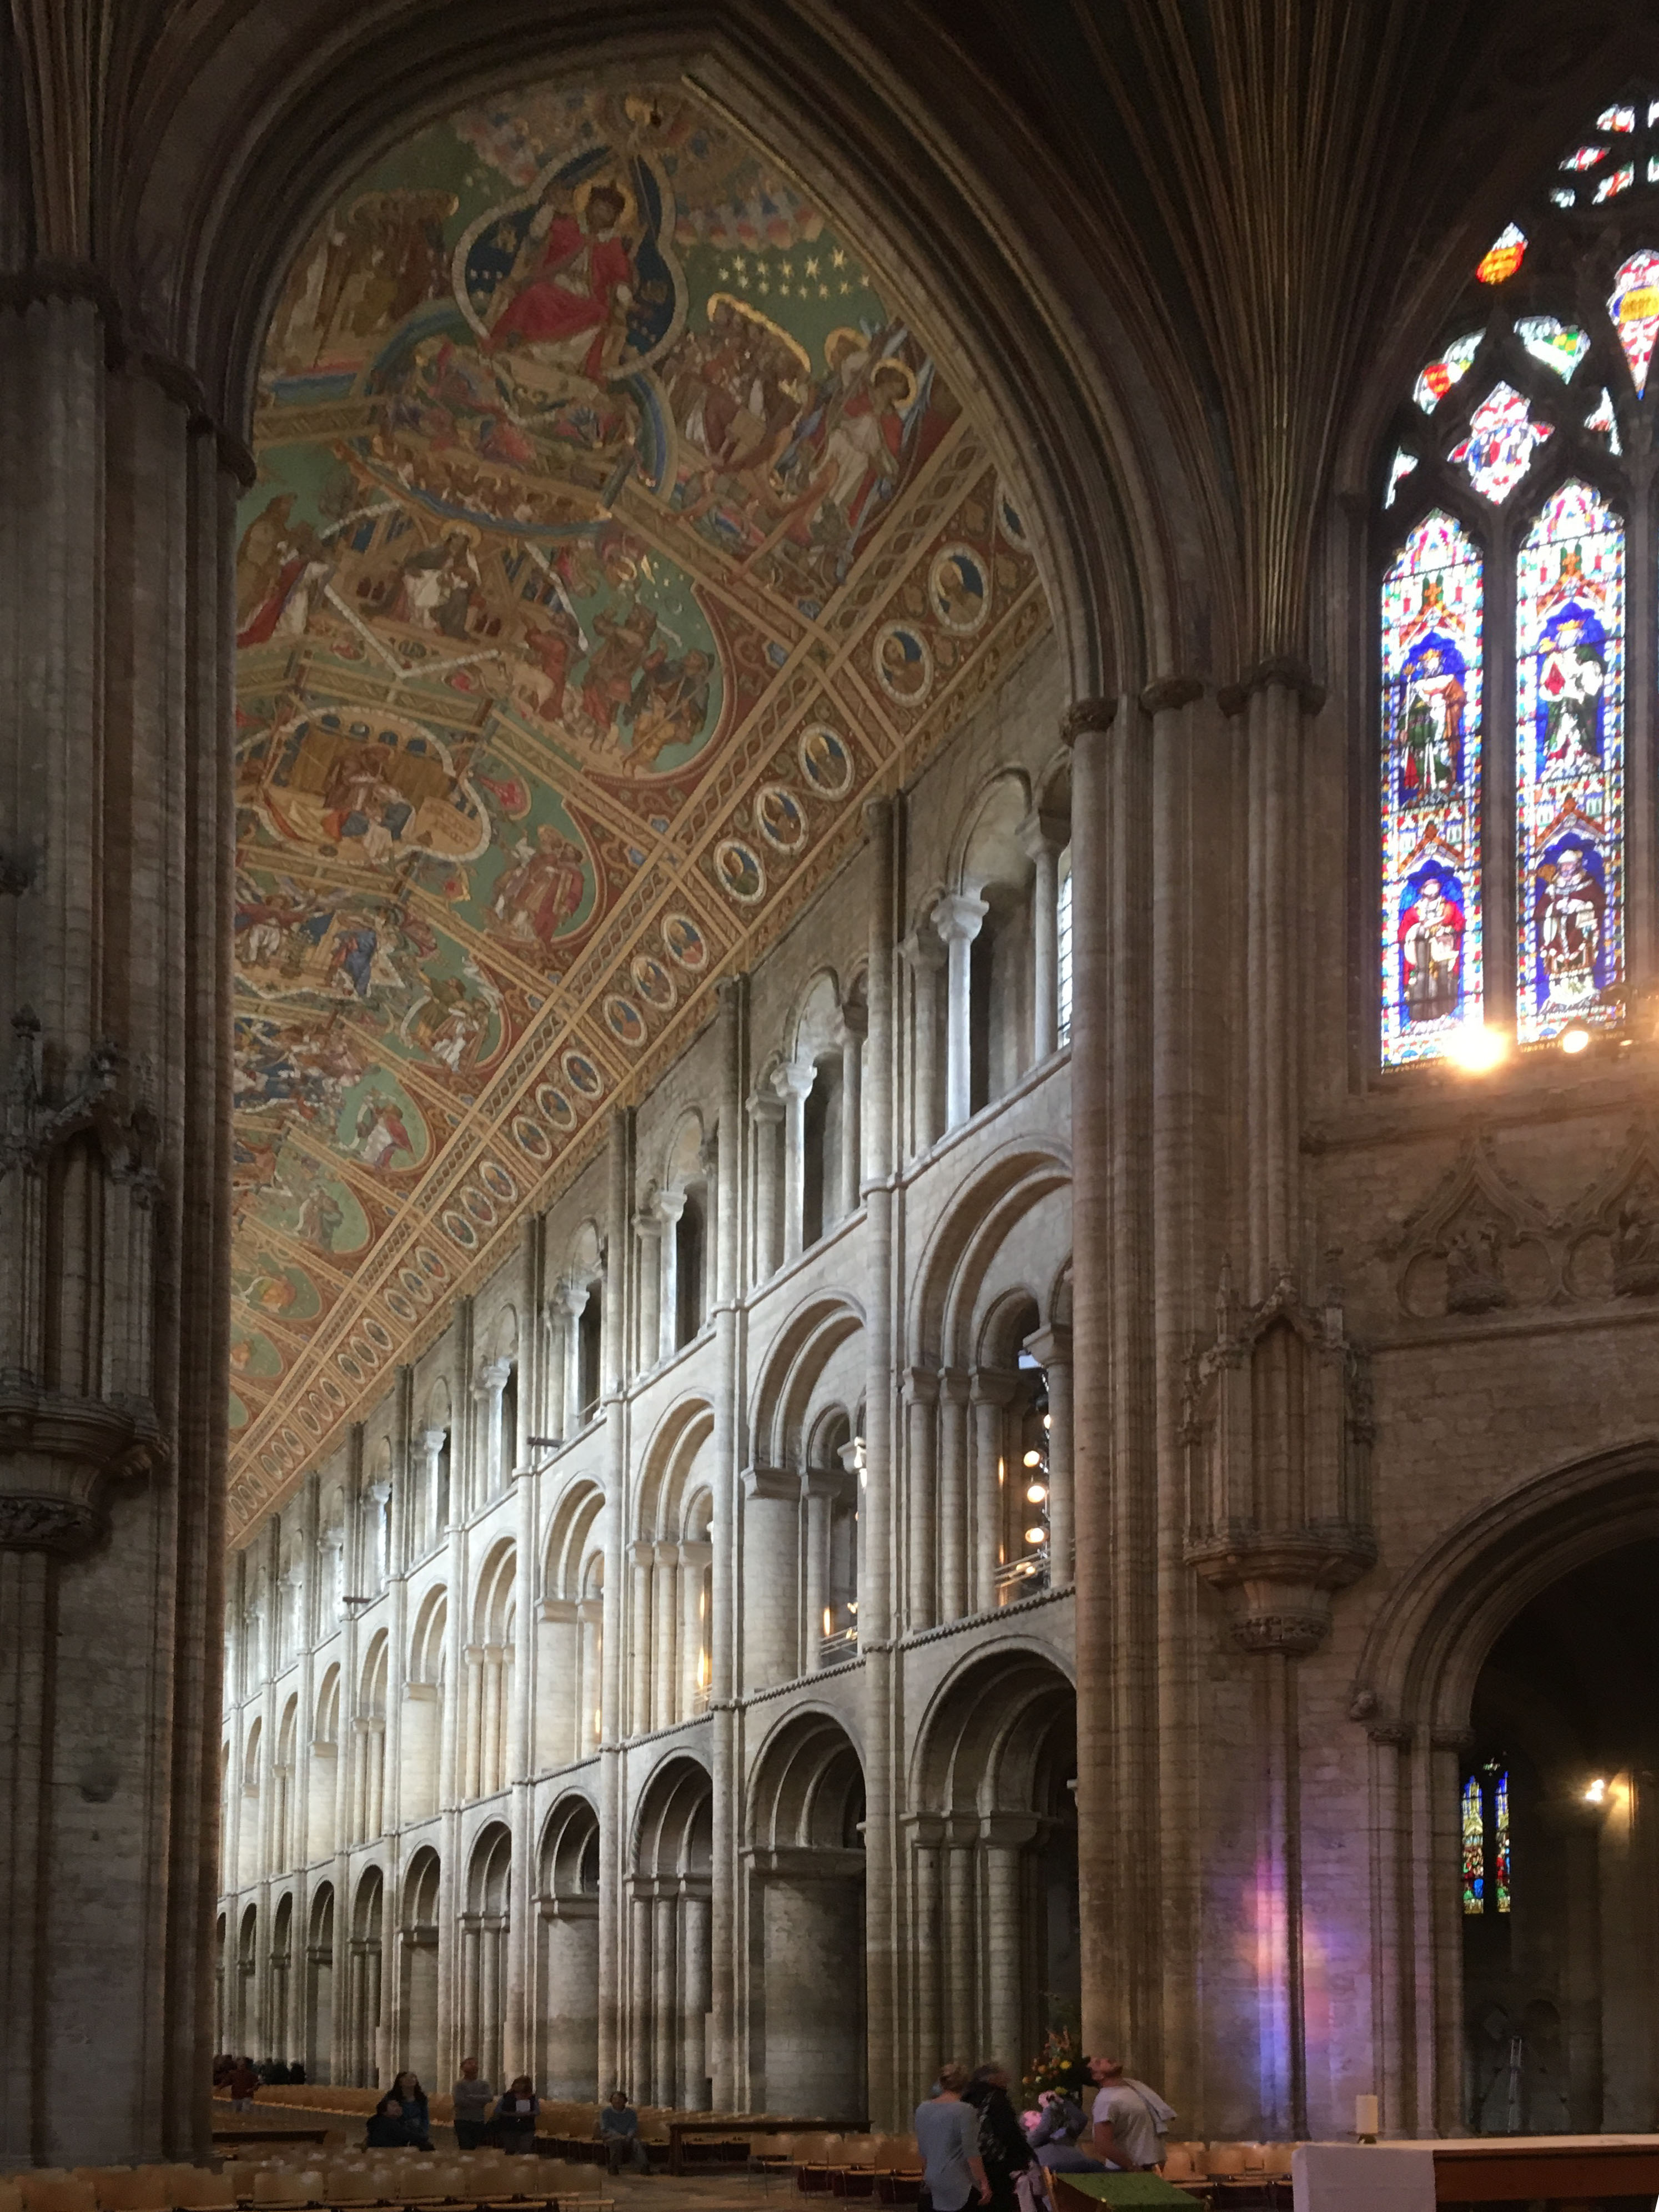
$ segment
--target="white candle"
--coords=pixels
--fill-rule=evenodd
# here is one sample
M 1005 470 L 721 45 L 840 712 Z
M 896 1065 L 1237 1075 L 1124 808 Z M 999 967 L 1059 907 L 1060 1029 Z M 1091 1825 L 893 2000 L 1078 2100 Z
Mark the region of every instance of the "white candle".
M 1379 2130 L 1379 2100 L 1376 2094 L 1358 2094 L 1355 2100 L 1355 2133 L 1361 2138 L 1375 2138 Z

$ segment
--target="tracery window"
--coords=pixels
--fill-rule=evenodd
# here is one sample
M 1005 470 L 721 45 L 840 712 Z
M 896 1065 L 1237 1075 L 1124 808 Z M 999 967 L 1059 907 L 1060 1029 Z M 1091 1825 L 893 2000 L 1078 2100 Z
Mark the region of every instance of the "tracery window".
M 1491 1760 L 1466 1779 L 1461 1799 L 1462 1909 L 1465 1916 L 1482 1915 L 1489 1911 L 1507 1915 L 1511 1911 L 1510 1783 L 1507 1767 L 1499 1760 Z
M 1649 375 L 1659 330 L 1659 98 L 1645 94 L 1605 108 L 1484 256 L 1447 324 L 1445 342 L 1413 381 L 1379 484 L 1381 1058 L 1389 1068 L 1442 1059 L 1487 1066 L 1508 1047 L 1580 1048 L 1626 1024 L 1632 988 L 1626 947 L 1657 918 L 1627 911 L 1650 825 L 1626 808 L 1627 760 L 1644 811 L 1655 790 L 1652 678 L 1632 691 L 1626 669 L 1654 666 L 1656 606 L 1626 604 L 1626 544 L 1651 542 L 1653 489 L 1626 461 L 1652 438 Z

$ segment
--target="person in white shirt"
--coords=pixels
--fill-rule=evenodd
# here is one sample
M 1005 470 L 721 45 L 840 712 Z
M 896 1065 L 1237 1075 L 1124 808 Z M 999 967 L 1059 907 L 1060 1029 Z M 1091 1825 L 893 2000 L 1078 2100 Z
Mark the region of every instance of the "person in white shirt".
M 1091 2077 L 1098 2087 L 1093 2106 L 1092 2148 L 1097 2157 L 1115 2170 L 1142 2171 L 1155 2169 L 1163 2162 L 1163 2147 L 1159 2138 L 1159 2115 L 1173 2116 L 1171 2110 L 1143 2085 L 1126 2076 L 1120 2059 L 1091 2057 L 1088 2063 Z

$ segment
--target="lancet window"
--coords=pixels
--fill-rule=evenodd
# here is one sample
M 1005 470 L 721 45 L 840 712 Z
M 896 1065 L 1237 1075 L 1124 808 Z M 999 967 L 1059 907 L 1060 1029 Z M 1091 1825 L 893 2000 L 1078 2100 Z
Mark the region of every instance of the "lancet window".
M 1462 1909 L 1465 1915 L 1507 1914 L 1511 1911 L 1510 1784 L 1508 1771 L 1500 1760 L 1492 1760 L 1466 1779 L 1462 1796 Z
M 1381 929 L 1380 1045 L 1385 1067 L 1442 1060 L 1487 1067 L 1513 1047 L 1575 1050 L 1626 1027 L 1633 996 L 1629 949 L 1659 917 L 1629 913 L 1653 848 L 1654 678 L 1632 685 L 1628 671 L 1653 669 L 1659 606 L 1627 599 L 1627 547 L 1652 542 L 1654 489 L 1626 458 L 1648 450 L 1655 400 L 1649 374 L 1659 329 L 1659 96 L 1644 93 L 1603 109 L 1482 258 L 1401 409 L 1378 484 Z

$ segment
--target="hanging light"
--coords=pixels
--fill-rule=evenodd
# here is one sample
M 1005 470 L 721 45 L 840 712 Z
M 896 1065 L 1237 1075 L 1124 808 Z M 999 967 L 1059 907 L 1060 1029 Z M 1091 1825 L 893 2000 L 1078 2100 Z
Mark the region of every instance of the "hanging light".
M 1606 1778 L 1595 1778 L 1590 1781 L 1584 1792 L 1584 1802 L 1594 1806 L 1600 1806 L 1606 1802 L 1608 1786 Z
M 1036 1505 L 1040 1505 L 1047 1500 L 1048 1492 L 1046 1486 L 1040 1482 L 1034 1482 L 1028 1486 L 1025 1494 L 1027 1503 Z
M 1023 1463 L 1028 1468 L 1039 1468 L 1042 1462 L 1042 1453 L 1037 1449 L 1027 1449 L 1024 1455 Z
M 1046 1540 L 1047 1531 L 1040 1525 L 1027 1527 L 1024 1532 L 1024 1539 L 1028 1545 L 1034 1547 L 1041 1546 Z
M 1575 1021 L 1570 1024 L 1562 1030 L 1559 1040 L 1560 1048 L 1564 1053 L 1575 1055 L 1587 1049 L 1591 1041 L 1589 1030 L 1583 1023 Z

